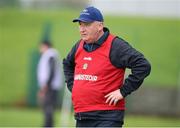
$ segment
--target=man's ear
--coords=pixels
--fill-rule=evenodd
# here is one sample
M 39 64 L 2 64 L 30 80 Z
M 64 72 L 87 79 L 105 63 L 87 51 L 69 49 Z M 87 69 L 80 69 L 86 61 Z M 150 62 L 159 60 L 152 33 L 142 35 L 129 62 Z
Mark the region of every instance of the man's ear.
M 99 22 L 99 28 L 98 26 L 99 30 L 99 31 L 103 30 L 104 25 L 103 22 Z

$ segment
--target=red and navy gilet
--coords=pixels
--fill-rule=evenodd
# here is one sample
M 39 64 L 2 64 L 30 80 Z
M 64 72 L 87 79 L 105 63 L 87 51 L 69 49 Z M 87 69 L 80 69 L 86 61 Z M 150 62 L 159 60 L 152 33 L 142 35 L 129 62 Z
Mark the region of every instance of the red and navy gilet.
M 113 105 L 109 106 L 109 104 L 105 103 L 106 99 L 105 100 L 105 95 L 120 88 L 123 84 L 125 70 L 120 68 L 115 68 L 117 67 L 113 66 L 110 60 L 110 51 L 113 39 L 116 37 L 110 34 L 109 35 L 106 41 L 98 48 L 94 51 L 90 52 L 87 52 L 83 47 L 84 41 L 81 40 L 78 48 L 75 55 L 75 65 L 74 82 L 72 92 L 72 99 L 74 107 L 74 111 L 77 113 L 78 112 L 84 112 L 102 110 L 124 110 L 125 108 L 125 101 L 124 99 L 119 101 L 116 105 L 116 106 Z

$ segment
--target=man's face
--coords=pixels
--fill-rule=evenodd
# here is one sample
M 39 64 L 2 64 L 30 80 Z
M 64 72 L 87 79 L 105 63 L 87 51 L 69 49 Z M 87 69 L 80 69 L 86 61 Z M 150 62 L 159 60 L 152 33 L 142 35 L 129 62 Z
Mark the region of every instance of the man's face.
M 44 53 L 48 47 L 46 45 L 42 44 L 41 43 L 40 47 L 39 51 L 40 49 L 40 53 Z
M 104 23 L 95 21 L 93 22 L 88 23 L 84 22 L 79 22 L 79 27 L 81 39 L 85 41 L 87 43 L 92 43 L 98 40 L 100 32 L 101 31 L 103 30 L 103 24 Z

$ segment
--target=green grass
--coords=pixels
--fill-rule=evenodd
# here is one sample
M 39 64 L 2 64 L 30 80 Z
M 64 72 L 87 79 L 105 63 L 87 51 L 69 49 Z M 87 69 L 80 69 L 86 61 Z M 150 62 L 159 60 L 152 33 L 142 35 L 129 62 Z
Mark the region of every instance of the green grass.
M 0 112 L 0 127 L 14 127 L 12 126 L 19 127 L 38 127 L 43 126 L 43 117 L 44 119 L 42 111 L 39 109 L 33 109 L 17 108 L 7 108 L 5 109 L 1 109 Z M 55 126 L 60 126 L 59 122 L 60 120 L 60 116 L 61 115 L 57 114 L 61 112 L 57 111 L 55 117 Z
M 53 25 L 52 39 L 54 44 L 56 48 L 60 51 L 62 58 L 66 56 L 69 51 L 74 43 L 79 39 L 78 25 L 71 22 L 73 18 L 78 17 L 78 10 L 72 10 L 41 11 L 8 9 L 0 9 L 0 105 L 10 105 L 15 104 L 24 100 L 27 94 L 29 75 L 29 68 L 31 64 L 30 59 L 31 53 L 33 50 L 38 48 L 38 45 L 42 37 L 43 24 L 47 21 L 51 21 Z M 133 46 L 143 53 L 150 61 L 152 65 L 152 71 L 150 76 L 145 80 L 145 84 L 151 86 L 155 85 L 167 87 L 168 86 L 176 87 L 178 79 L 178 74 L 180 71 L 180 60 L 179 62 L 180 54 L 180 38 L 177 37 L 180 35 L 180 20 L 176 19 L 158 19 L 138 17 L 125 17 L 105 16 L 105 25 L 110 29 L 112 33 L 118 35 L 126 40 Z
M 0 111 L 0 127 L 38 127 L 42 126 L 43 118 L 42 114 L 40 109 L 34 109 L 16 108 L 1 108 Z M 125 122 L 124 126 L 127 127 L 180 127 L 180 118 L 161 117 L 151 116 L 142 116 L 126 115 L 125 118 Z M 55 126 L 58 127 L 62 126 L 60 120 L 60 113 L 59 109 L 56 113 L 55 118 Z M 69 123 L 66 125 L 63 126 L 75 126 L 75 122 L 73 117 L 72 116 L 70 120 L 69 118 Z

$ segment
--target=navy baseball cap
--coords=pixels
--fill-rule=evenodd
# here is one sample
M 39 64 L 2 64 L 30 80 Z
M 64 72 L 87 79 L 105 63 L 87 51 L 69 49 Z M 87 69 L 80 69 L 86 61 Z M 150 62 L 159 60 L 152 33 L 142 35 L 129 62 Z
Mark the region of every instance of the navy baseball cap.
M 104 20 L 102 15 L 100 11 L 100 10 L 97 9 L 97 8 L 90 6 L 92 7 L 88 7 L 83 10 L 80 14 L 79 18 L 74 19 L 73 22 L 81 22 L 79 21 L 84 22 L 89 22 L 98 21 L 103 22 Z

